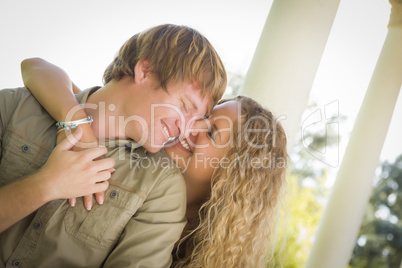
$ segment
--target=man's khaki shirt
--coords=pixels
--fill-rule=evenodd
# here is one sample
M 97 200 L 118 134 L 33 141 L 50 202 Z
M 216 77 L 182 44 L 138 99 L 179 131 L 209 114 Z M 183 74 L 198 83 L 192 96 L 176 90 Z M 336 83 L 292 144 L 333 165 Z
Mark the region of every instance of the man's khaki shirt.
M 104 205 L 95 204 L 89 212 L 84 207 L 82 198 L 78 198 L 75 207 L 71 207 L 66 200 L 56 200 L 48 203 L 0 234 L 0 267 L 156 267 L 168 267 L 171 262 L 171 252 L 174 244 L 179 238 L 185 223 L 186 195 L 185 184 L 181 173 L 173 164 L 164 151 L 151 155 L 141 148 L 135 149 L 136 143 L 122 140 L 107 144 L 109 151 L 106 157 L 112 157 L 116 162 L 115 171 L 109 181 L 110 185 L 105 194 Z M 56 143 L 56 131 L 55 122 L 39 104 L 26 88 L 0 90 L 0 187 L 19 179 L 35 171 L 45 163 Z M 79 94 L 78 98 L 83 104 L 88 97 L 89 89 Z M 60 167 L 60 172 L 68 172 L 68 167 Z

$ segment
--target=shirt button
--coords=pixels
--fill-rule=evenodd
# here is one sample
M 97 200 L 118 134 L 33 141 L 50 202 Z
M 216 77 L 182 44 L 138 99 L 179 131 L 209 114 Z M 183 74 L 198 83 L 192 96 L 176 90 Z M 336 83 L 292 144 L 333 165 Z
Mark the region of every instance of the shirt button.
M 35 222 L 33 226 L 35 230 L 36 229 L 40 229 L 42 225 L 40 222 Z
M 114 190 L 115 191 L 111 191 L 110 196 L 112 199 L 116 199 L 118 195 L 118 192 Z
M 30 147 L 28 145 L 24 145 L 20 148 L 22 148 L 22 152 L 24 152 L 24 153 L 29 151 Z
M 16 267 L 20 267 L 21 266 L 21 262 L 17 259 L 15 260 L 13 260 L 12 265 Z

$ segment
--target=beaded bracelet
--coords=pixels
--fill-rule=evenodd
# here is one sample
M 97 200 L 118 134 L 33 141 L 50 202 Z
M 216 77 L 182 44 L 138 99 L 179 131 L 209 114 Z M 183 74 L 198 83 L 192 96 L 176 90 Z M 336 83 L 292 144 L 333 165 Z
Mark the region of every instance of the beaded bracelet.
M 85 118 L 73 121 L 63 122 L 57 122 L 56 125 L 58 128 L 58 129 L 57 133 L 68 130 L 73 129 L 75 129 L 78 125 L 88 123 L 92 124 L 93 120 L 91 116 L 88 116 Z

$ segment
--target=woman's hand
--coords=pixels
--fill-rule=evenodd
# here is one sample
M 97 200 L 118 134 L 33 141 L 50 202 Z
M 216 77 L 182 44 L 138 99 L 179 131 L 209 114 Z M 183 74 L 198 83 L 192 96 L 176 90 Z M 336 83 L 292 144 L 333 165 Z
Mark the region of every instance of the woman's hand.
M 55 148 L 45 164 L 38 172 L 44 179 L 43 183 L 49 193 L 51 201 L 55 199 L 72 198 L 89 195 L 92 199 L 92 193 L 104 192 L 108 187 L 108 180 L 111 176 L 111 172 L 115 163 L 112 158 L 107 158 L 97 159 L 103 156 L 107 153 L 107 148 L 102 146 L 93 148 L 80 148 L 80 151 L 71 151 L 72 147 L 82 138 L 83 131 L 81 127 L 77 127 L 73 135 L 70 135 L 59 144 Z
M 79 120 L 87 116 L 84 110 L 80 107 L 77 98 L 72 94 L 80 92 L 79 88 L 71 81 L 68 75 L 63 69 L 40 58 L 25 59 L 21 64 L 21 68 L 24 84 L 41 104 L 56 121 L 65 121 L 72 108 L 76 111 L 70 120 Z M 87 148 L 97 147 L 98 142 L 89 124 L 82 124 L 83 135 L 79 142 L 70 149 L 77 152 Z M 92 192 L 91 195 L 84 196 L 84 204 L 89 211 L 92 206 Z M 103 191 L 99 193 L 95 193 L 95 197 L 99 204 L 102 204 L 104 199 Z M 62 131 L 58 136 L 58 141 L 64 140 L 66 136 Z M 71 205 L 74 206 L 76 201 L 75 197 L 69 200 Z M 110 172 L 115 171 L 111 168 Z
M 79 126 L 82 128 L 83 132 L 82 136 L 79 142 L 75 144 L 71 149 L 71 151 L 78 152 L 89 148 L 93 148 L 98 146 L 98 141 L 94 134 L 93 130 L 89 124 L 83 124 Z M 83 196 L 85 206 L 88 211 L 92 208 L 93 202 L 92 194 Z M 104 191 L 100 191 L 95 193 L 95 198 L 98 203 L 103 205 L 104 197 Z M 58 143 L 66 138 L 66 132 L 62 130 L 58 135 L 57 139 Z M 76 198 L 69 198 L 69 202 L 71 206 L 75 206 Z M 114 167 L 108 170 L 112 173 L 114 172 Z M 103 156 L 100 156 L 97 160 L 103 159 Z

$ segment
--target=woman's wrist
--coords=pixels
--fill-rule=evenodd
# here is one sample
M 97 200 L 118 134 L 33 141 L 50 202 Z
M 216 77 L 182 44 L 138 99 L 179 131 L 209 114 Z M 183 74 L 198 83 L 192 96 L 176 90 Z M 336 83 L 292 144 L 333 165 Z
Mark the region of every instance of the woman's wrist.
M 83 129 L 83 134 L 78 143 L 73 147 L 73 151 L 83 150 L 81 149 L 96 147 L 98 144 L 98 140 L 94 134 L 94 133 L 90 125 L 91 124 L 81 124 L 79 127 Z M 72 130 L 68 130 L 66 131 L 60 131 L 58 134 L 57 139 L 57 143 L 59 143 L 66 138 L 68 133 Z
M 96 147 L 98 144 L 98 140 L 95 135 L 93 130 L 90 125 L 91 124 L 83 124 L 79 126 L 83 130 L 83 134 L 80 140 L 80 145 L 84 146 L 82 147 L 85 148 L 89 148 Z
M 56 118 L 59 121 L 72 121 L 79 120 L 85 118 L 87 118 L 87 115 L 85 111 L 81 106 L 80 104 L 77 104 L 72 108 L 68 110 L 63 110 L 64 106 L 60 108 L 63 115 L 63 116 Z

